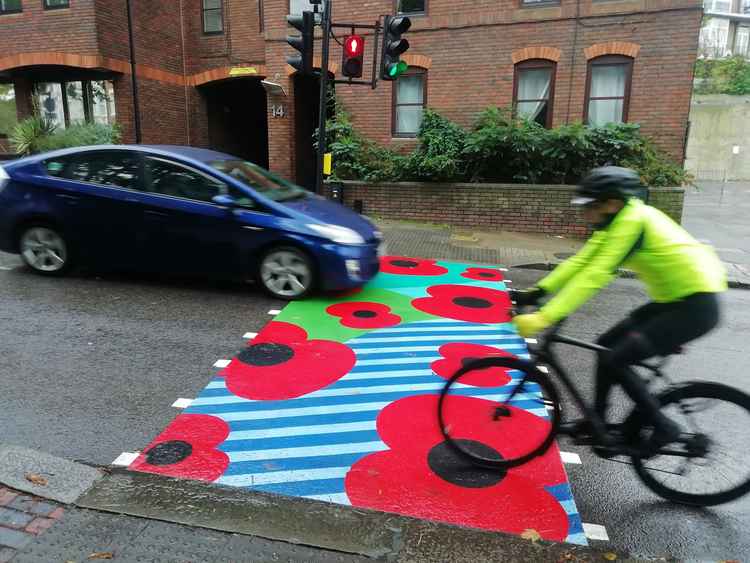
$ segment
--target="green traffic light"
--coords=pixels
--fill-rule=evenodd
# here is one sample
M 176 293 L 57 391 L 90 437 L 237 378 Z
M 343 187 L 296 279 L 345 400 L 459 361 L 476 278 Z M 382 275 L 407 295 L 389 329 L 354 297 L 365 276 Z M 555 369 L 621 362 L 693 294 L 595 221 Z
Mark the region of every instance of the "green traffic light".
M 390 77 L 395 79 L 405 72 L 408 68 L 408 64 L 404 61 L 400 61 L 397 63 L 393 63 L 388 66 L 388 74 Z

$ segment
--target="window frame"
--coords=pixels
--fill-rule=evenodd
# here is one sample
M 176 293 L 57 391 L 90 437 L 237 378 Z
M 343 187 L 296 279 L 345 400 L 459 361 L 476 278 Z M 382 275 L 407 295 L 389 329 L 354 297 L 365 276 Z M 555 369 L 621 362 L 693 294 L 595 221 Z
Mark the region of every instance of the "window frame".
M 404 12 L 399 10 L 399 6 L 402 0 L 394 0 L 394 13 L 400 16 L 402 15 L 410 17 L 414 16 L 416 17 L 427 16 L 428 12 L 428 0 L 424 0 L 424 5 L 423 10 L 419 11 L 411 12 Z
M 517 115 L 518 94 L 519 78 L 521 71 L 528 69 L 549 69 L 551 72 L 550 86 L 547 99 L 548 103 L 548 109 L 546 122 L 544 126 L 547 129 L 552 128 L 554 108 L 555 89 L 556 83 L 557 62 L 547 59 L 527 59 L 514 65 L 514 73 L 512 106 L 514 115 Z M 537 100 L 519 100 L 522 101 L 539 101 Z
M 587 73 L 585 87 L 585 95 L 583 117 L 583 123 L 590 127 L 589 118 L 589 108 L 591 100 L 591 85 L 592 71 L 594 66 L 624 66 L 626 70 L 625 79 L 625 89 L 623 97 L 597 97 L 592 99 L 597 100 L 623 100 L 622 119 L 621 123 L 628 123 L 630 100 L 631 95 L 634 58 L 623 55 L 603 55 L 589 60 L 587 66 Z
M 218 0 L 220 4 L 219 8 L 205 8 L 205 0 L 201 0 L 201 18 L 202 32 L 204 36 L 221 35 L 225 34 L 224 9 L 224 0 Z M 206 20 L 205 18 L 206 12 L 214 12 L 218 10 L 221 15 L 220 21 L 221 21 L 221 30 L 209 31 L 206 30 Z
M 71 126 L 70 118 L 68 94 L 67 93 L 67 86 L 72 83 L 79 82 L 82 84 L 82 100 L 84 111 L 84 122 L 88 124 L 95 123 L 94 118 L 94 105 L 93 82 L 105 82 L 114 83 L 109 79 L 104 78 L 100 80 L 91 79 L 75 80 L 59 80 L 46 82 L 42 81 L 34 82 L 32 90 L 34 96 L 38 96 L 37 86 L 40 84 L 59 84 L 61 88 L 62 102 L 63 122 L 66 129 Z M 114 105 L 114 96 L 112 102 Z
M 69 9 L 70 7 L 70 0 L 67 0 L 65 4 L 63 5 L 55 5 L 51 6 L 47 4 L 49 0 L 42 0 L 43 9 L 46 10 L 52 10 Z
M 0 8 L 0 16 L 21 13 L 23 12 L 23 5 L 22 0 L 20 0 L 20 7 L 17 9 L 8 10 L 1 7 Z
M 403 74 L 399 78 L 416 75 L 422 75 L 423 95 L 423 99 L 421 104 L 412 103 L 398 104 L 398 79 L 392 82 L 392 100 L 391 107 L 392 111 L 391 134 L 392 138 L 397 139 L 413 139 L 417 137 L 418 131 L 414 133 L 401 133 L 397 132 L 397 110 L 399 106 L 421 106 L 424 112 L 427 106 L 428 84 L 428 70 L 420 67 L 411 67 Z

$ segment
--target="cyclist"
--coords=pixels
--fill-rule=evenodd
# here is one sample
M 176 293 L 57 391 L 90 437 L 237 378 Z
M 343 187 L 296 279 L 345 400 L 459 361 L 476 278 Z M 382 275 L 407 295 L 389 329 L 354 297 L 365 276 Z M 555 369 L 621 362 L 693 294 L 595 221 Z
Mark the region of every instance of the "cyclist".
M 597 368 L 595 410 L 604 422 L 608 404 L 608 397 L 613 384 L 620 383 L 654 429 L 648 447 L 657 448 L 678 439 L 681 428 L 661 412 L 658 400 L 650 394 L 647 384 L 629 366 L 656 355 L 664 356 L 677 352 L 682 345 L 711 331 L 719 322 L 719 294 L 727 289 L 725 270 L 712 249 L 698 242 L 680 226 L 660 211 L 646 204 L 636 196 L 646 191 L 637 173 L 627 168 L 607 166 L 592 170 L 580 183 L 573 204 L 582 205 L 585 220 L 594 226 L 595 231 L 582 249 L 530 289 L 512 292 L 511 298 L 520 306 L 536 305 L 544 296 L 555 295 L 536 312 L 515 316 L 514 323 L 523 337 L 530 337 L 567 317 L 611 281 L 624 264 L 644 282 L 653 301 L 639 308 L 599 338 L 598 343 L 610 350 L 599 355 Z M 590 430 L 589 424 L 582 420 L 574 426 L 579 433 Z

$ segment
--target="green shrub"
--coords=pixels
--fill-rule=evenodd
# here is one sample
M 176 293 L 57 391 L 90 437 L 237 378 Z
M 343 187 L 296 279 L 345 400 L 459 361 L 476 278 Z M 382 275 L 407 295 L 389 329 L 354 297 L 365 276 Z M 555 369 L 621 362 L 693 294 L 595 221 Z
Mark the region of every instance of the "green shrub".
M 24 155 L 41 152 L 40 145 L 46 137 L 50 136 L 55 132 L 56 126 L 50 121 L 40 116 L 35 115 L 20 122 L 13 128 L 9 137 L 11 144 L 16 153 Z
M 59 130 L 52 134 L 41 139 L 38 146 L 40 151 L 46 151 L 72 147 L 92 145 L 115 144 L 119 143 L 121 139 L 121 132 L 118 125 L 113 125 L 93 123 L 81 123 L 72 125 L 65 129 Z
M 683 169 L 658 150 L 648 138 L 642 137 L 638 124 L 611 124 L 600 127 L 588 127 L 579 123 L 546 129 L 532 121 L 513 117 L 510 110 L 492 107 L 481 112 L 470 132 L 431 110 L 426 110 L 417 138 L 419 144 L 409 155 L 402 155 L 368 140 L 355 129 L 348 114 L 339 101 L 334 118 L 327 125 L 329 151 L 333 153 L 334 180 L 398 181 L 542 183 L 574 184 L 590 169 L 607 164 L 628 166 L 637 170 L 649 186 L 680 186 L 689 179 Z
M 695 93 L 700 94 L 713 94 L 746 95 L 750 94 L 750 62 L 739 56 L 734 56 L 723 59 L 711 60 L 697 59 L 694 74 L 696 80 Z

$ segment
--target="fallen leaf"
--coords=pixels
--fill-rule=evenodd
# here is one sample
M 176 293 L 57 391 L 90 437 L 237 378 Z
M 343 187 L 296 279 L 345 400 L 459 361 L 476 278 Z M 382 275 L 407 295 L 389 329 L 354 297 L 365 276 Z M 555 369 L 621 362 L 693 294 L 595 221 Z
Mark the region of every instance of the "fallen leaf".
M 540 535 L 536 530 L 532 529 L 525 529 L 521 535 L 521 538 L 535 542 L 539 541 L 542 539 Z
M 617 559 L 617 555 L 615 553 L 609 552 L 607 552 L 603 554 L 604 559 L 611 561 L 615 561 Z
M 32 473 L 26 473 L 25 476 L 26 480 L 36 485 L 41 486 L 48 486 L 48 480 L 42 476 L 38 474 Z
M 113 559 L 115 555 L 111 552 L 94 552 L 88 556 L 88 560 L 92 560 L 97 559 L 95 560 Z

